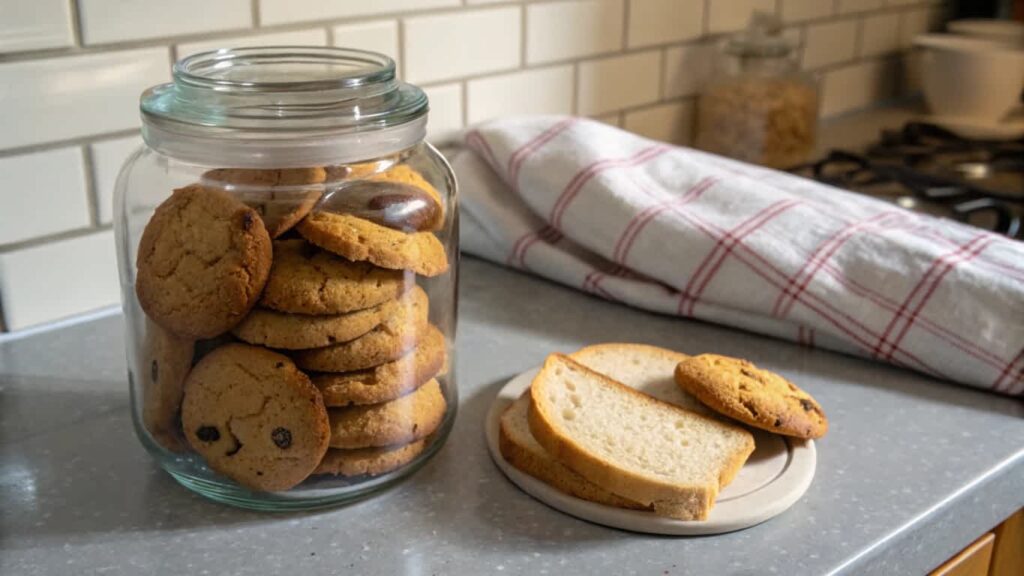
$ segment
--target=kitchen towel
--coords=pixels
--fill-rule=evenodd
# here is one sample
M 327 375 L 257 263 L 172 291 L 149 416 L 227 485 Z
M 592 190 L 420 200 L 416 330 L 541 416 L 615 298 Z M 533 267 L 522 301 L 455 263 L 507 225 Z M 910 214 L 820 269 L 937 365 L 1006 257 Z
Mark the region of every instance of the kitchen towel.
M 792 341 L 876 359 L 968 385 L 1010 395 L 1024 395 L 1024 244 L 980 229 L 907 211 L 885 202 L 781 172 L 647 139 L 598 122 L 580 118 L 543 116 L 502 119 L 466 131 L 451 159 L 459 181 L 463 232 L 460 246 L 468 253 L 548 278 L 607 299 L 653 311 L 728 325 Z

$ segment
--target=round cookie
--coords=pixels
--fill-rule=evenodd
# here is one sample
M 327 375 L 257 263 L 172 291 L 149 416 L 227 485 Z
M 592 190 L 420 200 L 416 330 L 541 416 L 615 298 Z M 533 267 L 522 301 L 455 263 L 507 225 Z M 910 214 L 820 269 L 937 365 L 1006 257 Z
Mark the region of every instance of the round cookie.
M 435 431 L 443 419 L 446 409 L 446 403 L 437 380 L 431 380 L 414 392 L 395 400 L 386 403 L 345 408 L 331 408 L 329 412 L 331 430 L 330 447 L 335 448 L 352 449 L 410 443 L 422 439 Z
M 293 350 L 323 347 L 352 340 L 365 334 L 376 327 L 383 321 L 397 312 L 399 300 L 391 300 L 374 307 L 336 315 L 320 316 L 286 313 L 260 308 L 253 309 L 245 319 L 232 330 L 233 334 L 241 340 L 249 343 L 280 349 Z
M 409 393 L 436 376 L 446 362 L 446 353 L 444 335 L 435 327 L 430 324 L 425 335 L 413 351 L 409 352 L 397 360 L 377 366 L 371 369 L 345 373 L 325 373 L 311 375 L 312 382 L 320 391 L 327 406 L 342 407 L 352 405 L 374 404 L 389 401 Z
M 137 259 L 136 293 L 143 309 L 150 318 L 165 328 L 179 335 L 195 339 L 212 337 L 228 331 L 244 317 L 256 302 L 268 278 L 272 258 L 270 238 L 258 214 L 253 210 L 223 191 L 193 185 L 177 190 L 158 207 L 142 234 Z
M 364 262 L 351 262 L 319 249 L 300 239 L 274 241 L 274 261 L 260 302 L 261 306 L 282 312 L 319 315 L 344 313 L 373 307 L 402 295 L 412 283 L 411 274 L 408 281 L 401 271 L 378 268 Z
M 409 463 L 422 452 L 426 445 L 426 440 L 419 440 L 405 445 L 389 447 L 353 449 L 329 449 L 323 460 L 313 474 L 332 474 L 346 477 L 361 476 L 377 476 L 392 471 Z
M 329 420 L 319 392 L 286 356 L 261 348 L 242 344 L 228 344 L 209 353 L 192 370 L 186 380 L 182 414 L 182 424 L 188 442 L 206 461 L 211 468 L 250 489 L 268 491 L 286 490 L 303 481 L 318 465 L 326 452 L 330 436 Z
M 146 320 L 146 331 L 139 357 L 137 378 L 141 386 L 143 424 L 155 441 L 171 452 L 185 452 L 189 448 L 181 431 L 180 413 L 185 379 L 191 369 L 195 346 L 192 340 L 177 336 L 151 321 Z
M 320 167 L 307 168 L 275 169 L 214 169 L 203 174 L 204 183 L 215 183 L 230 192 L 259 213 L 271 238 L 277 238 L 293 227 L 313 209 L 323 192 L 319 187 L 310 188 L 303 186 L 322 184 L 326 178 L 326 170 Z
M 418 344 L 427 333 L 429 301 L 425 292 L 419 286 L 415 286 L 399 300 L 396 312 L 371 331 L 356 339 L 332 346 L 293 352 L 293 357 L 297 365 L 304 370 L 323 372 L 347 372 L 369 368 L 397 360 Z
M 675 372 L 675 380 L 681 388 L 715 411 L 752 426 L 779 434 L 801 438 L 821 438 L 828 430 L 828 421 L 820 406 L 811 396 L 780 375 L 758 368 L 749 361 L 719 355 L 705 354 L 679 362 Z
M 368 177 L 367 180 L 393 182 L 413 186 L 424 191 L 432 197 L 437 202 L 437 213 L 433 222 L 429 224 L 427 229 L 436 230 L 441 228 L 445 219 L 444 202 L 439 192 L 417 171 L 405 164 L 401 164 L 385 171 Z
M 296 226 L 296 230 L 309 241 L 327 250 L 353 261 L 368 261 L 378 266 L 390 269 L 411 270 L 417 274 L 429 277 L 440 275 L 448 270 L 447 254 L 439 239 L 430 232 L 418 232 L 408 233 L 386 227 L 352 215 L 315 210 Z

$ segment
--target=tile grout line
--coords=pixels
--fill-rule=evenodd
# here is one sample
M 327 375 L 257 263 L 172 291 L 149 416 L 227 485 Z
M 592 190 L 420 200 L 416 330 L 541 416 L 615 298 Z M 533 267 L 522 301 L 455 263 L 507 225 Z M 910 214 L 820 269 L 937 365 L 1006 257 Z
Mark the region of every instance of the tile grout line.
M 133 128 L 112 132 L 102 133 L 60 140 L 10 148 L 0 150 L 0 158 L 43 152 L 67 147 L 78 146 L 135 135 L 139 133 L 140 128 Z
M 259 0 L 251 0 L 250 4 L 251 12 L 252 29 L 256 30 L 261 28 L 262 23 L 259 4 Z
M 79 149 L 83 164 L 83 175 L 89 215 L 90 224 L 93 228 L 99 225 L 99 194 L 94 165 L 94 156 L 92 152 L 92 146 L 88 144 L 82 144 Z
M 620 46 L 620 51 L 628 50 L 629 46 L 629 29 L 630 25 L 632 0 L 623 0 L 623 15 L 622 38 Z
M 529 19 L 527 7 L 524 3 L 520 7 L 520 69 L 524 69 L 528 67 L 528 52 L 527 48 L 528 34 L 527 28 Z
M 0 255 L 44 246 L 56 242 L 88 236 L 95 233 L 112 230 L 112 223 L 86 227 L 80 227 L 56 233 L 15 242 L 0 246 Z
M 81 12 L 78 4 L 78 0 L 65 0 L 69 6 L 70 25 L 72 33 L 72 45 L 76 47 L 80 47 L 83 45 L 82 36 L 82 31 Z

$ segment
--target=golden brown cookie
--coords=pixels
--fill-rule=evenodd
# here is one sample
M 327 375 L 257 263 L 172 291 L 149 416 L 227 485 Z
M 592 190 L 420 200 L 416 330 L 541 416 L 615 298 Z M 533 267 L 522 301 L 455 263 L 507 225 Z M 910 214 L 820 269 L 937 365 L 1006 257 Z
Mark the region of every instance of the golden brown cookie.
M 395 400 L 381 404 L 329 409 L 331 432 L 330 447 L 335 448 L 352 449 L 409 443 L 424 438 L 436 430 L 443 419 L 446 409 L 446 403 L 437 380 L 432 380 L 412 393 Z
M 357 339 L 332 346 L 293 352 L 293 359 L 302 369 L 321 372 L 347 372 L 369 368 L 397 360 L 418 344 L 427 333 L 429 301 L 426 294 L 419 286 L 414 286 L 400 301 L 396 312 L 371 331 Z
M 426 333 L 415 349 L 396 360 L 365 370 L 343 373 L 324 373 L 311 375 L 312 382 L 321 391 L 326 406 L 342 407 L 352 405 L 374 404 L 389 401 L 409 393 L 436 376 L 445 363 L 446 355 L 444 335 L 435 327 L 430 324 Z
M 137 258 L 137 275 L 135 288 L 142 308 L 151 319 L 172 332 L 193 339 L 213 337 L 229 330 L 244 317 L 256 302 L 268 278 L 272 256 L 270 239 L 258 213 L 223 191 L 192 185 L 178 190 L 159 206 L 143 232 Z
M 146 320 L 146 331 L 137 368 L 139 372 L 136 377 L 141 384 L 142 408 L 142 422 L 153 438 L 165 448 L 173 452 L 184 452 L 189 449 L 181 430 L 180 412 L 185 378 L 191 369 L 194 352 L 194 341 L 177 336 L 151 321 Z
M 720 355 L 704 354 L 680 362 L 675 371 L 675 380 L 681 388 L 715 411 L 752 426 L 779 434 L 801 438 L 818 438 L 824 436 L 828 428 L 827 418 L 818 403 L 808 394 L 778 374 L 758 368 L 749 361 Z
M 220 186 L 257 211 L 263 220 L 271 238 L 277 238 L 295 225 L 313 209 L 323 192 L 321 188 L 303 186 L 322 184 L 326 178 L 326 170 L 320 167 L 306 168 L 274 169 L 214 169 L 203 174 L 203 184 Z
M 287 357 L 263 348 L 240 344 L 229 344 L 212 351 L 194 367 L 186 380 L 182 414 L 182 424 L 189 443 L 205 460 L 212 469 L 251 489 L 269 491 L 286 490 L 300 483 L 317 467 L 327 450 L 330 434 L 328 416 L 318 391 Z
M 412 285 L 413 278 L 410 274 L 408 278 L 400 271 L 383 269 L 364 262 L 352 262 L 320 249 L 300 239 L 274 241 L 274 261 L 260 302 L 261 306 L 283 312 L 318 315 L 343 313 L 369 308 L 399 297 Z
M 313 474 L 330 474 L 348 477 L 367 475 L 368 476 L 377 476 L 394 470 L 409 463 L 423 451 L 426 441 L 420 440 L 408 444 L 378 448 L 346 449 L 329 449 L 323 460 Z
M 280 349 L 293 350 L 323 347 L 352 340 L 365 334 L 398 311 L 399 300 L 391 300 L 374 307 L 336 315 L 310 315 L 285 313 L 262 308 L 254 308 L 243 321 L 232 330 L 233 334 L 245 342 Z
M 352 215 L 315 210 L 295 227 L 303 237 L 320 247 L 353 261 L 367 261 L 384 268 L 400 270 L 411 270 L 417 274 L 429 277 L 440 275 L 448 270 L 447 254 L 439 239 L 430 232 L 418 232 L 408 233 L 383 226 Z

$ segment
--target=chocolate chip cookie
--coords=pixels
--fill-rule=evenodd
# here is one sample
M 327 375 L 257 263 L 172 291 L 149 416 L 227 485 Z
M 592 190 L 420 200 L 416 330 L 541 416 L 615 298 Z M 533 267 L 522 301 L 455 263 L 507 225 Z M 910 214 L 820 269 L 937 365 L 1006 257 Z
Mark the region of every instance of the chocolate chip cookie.
M 241 344 L 229 344 L 212 351 L 196 365 L 186 379 L 182 415 L 182 424 L 188 442 L 206 461 L 211 468 L 250 489 L 268 491 L 286 490 L 300 483 L 317 467 L 326 452 L 330 436 L 329 420 L 319 392 L 286 356 L 262 348 Z
M 397 360 L 413 348 L 427 334 L 429 301 L 426 294 L 419 286 L 415 286 L 401 298 L 396 312 L 368 333 L 354 340 L 327 347 L 297 351 L 292 354 L 296 364 L 304 370 L 323 372 L 347 372 L 369 368 Z
M 754 364 L 746 360 L 711 354 L 704 354 L 679 362 L 675 372 L 675 380 L 681 388 L 715 411 L 752 426 L 779 434 L 801 438 L 818 438 L 824 436 L 828 428 L 828 421 L 821 407 L 809 394 L 778 374 L 757 368 Z
M 374 307 L 342 314 L 321 316 L 285 313 L 262 308 L 254 308 L 243 321 L 233 329 L 233 334 L 245 342 L 280 349 L 293 350 L 323 347 L 352 340 L 365 334 L 398 311 L 399 300 L 391 300 Z
M 446 353 L 444 335 L 432 324 L 416 348 L 395 361 L 382 364 L 371 369 L 344 373 L 324 373 L 311 375 L 312 382 L 321 392 L 325 405 L 335 407 L 381 403 L 400 397 L 414 390 L 437 375 L 445 363 Z
M 419 440 L 408 444 L 378 448 L 346 449 L 329 449 L 323 460 L 313 474 L 332 474 L 346 477 L 361 476 L 376 476 L 389 472 L 407 464 L 422 452 L 426 445 L 426 440 Z
M 306 168 L 274 169 L 214 169 L 203 174 L 203 184 L 219 186 L 229 192 L 259 213 L 271 238 L 277 238 L 290 229 L 311 211 L 323 193 L 322 187 L 311 186 L 321 184 L 326 180 L 326 170 L 321 167 Z
M 410 443 L 424 438 L 435 431 L 442 422 L 446 409 L 446 403 L 438 382 L 432 379 L 414 392 L 395 400 L 381 404 L 329 409 L 331 432 L 330 447 L 335 448 L 352 449 Z
M 385 171 L 368 177 L 369 181 L 392 182 L 407 185 L 426 192 L 436 203 L 436 208 L 433 212 L 433 218 L 417 229 L 424 230 L 436 230 L 441 228 L 445 219 L 444 202 L 439 192 L 416 170 L 405 164 L 400 164 Z
M 365 262 L 352 262 L 320 249 L 300 239 L 274 241 L 274 261 L 260 302 L 261 306 L 282 312 L 319 315 L 344 313 L 376 306 L 402 295 L 412 284 L 413 277 L 406 278 L 402 271 L 382 269 Z
M 184 452 L 189 449 L 181 430 L 180 413 L 185 379 L 191 369 L 194 352 L 194 341 L 177 336 L 151 321 L 146 321 L 146 331 L 137 365 L 138 373 L 133 375 L 141 385 L 140 390 L 142 398 L 142 423 L 155 441 L 172 452 Z
M 151 319 L 176 334 L 193 339 L 208 338 L 224 333 L 240 322 L 256 302 L 268 278 L 272 256 L 271 241 L 260 217 L 255 211 L 225 192 L 196 184 L 177 190 L 157 208 L 142 234 L 137 259 L 136 292 L 142 308 Z

